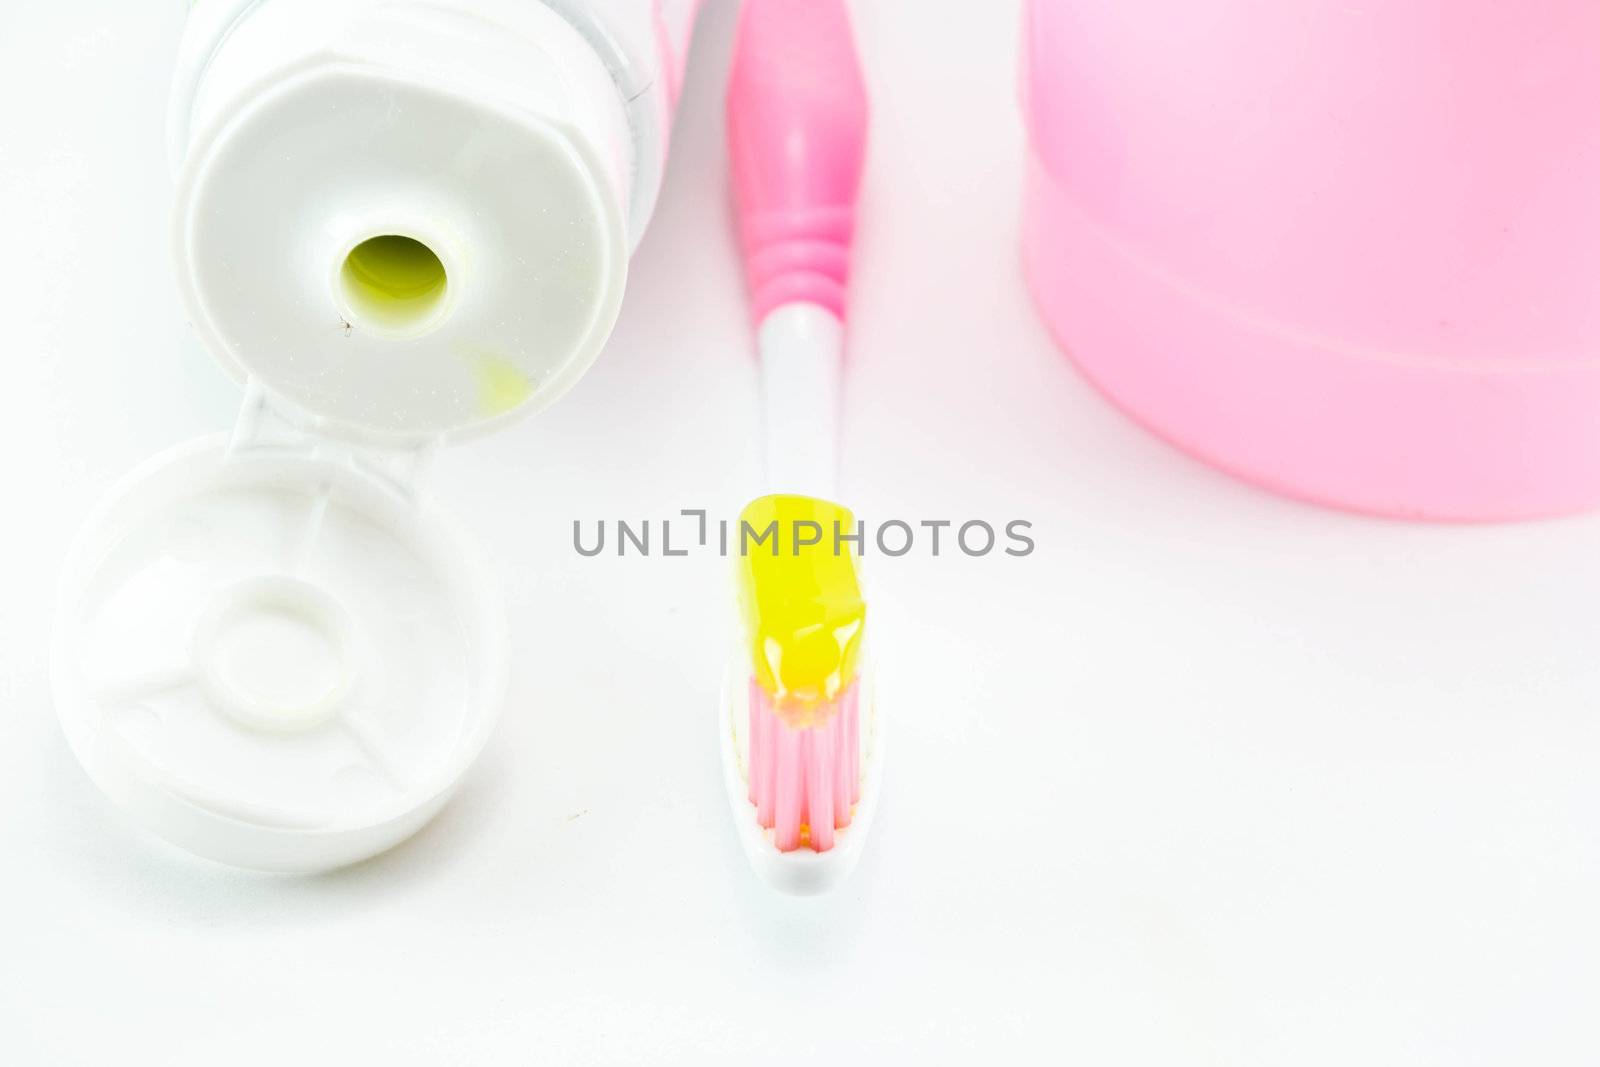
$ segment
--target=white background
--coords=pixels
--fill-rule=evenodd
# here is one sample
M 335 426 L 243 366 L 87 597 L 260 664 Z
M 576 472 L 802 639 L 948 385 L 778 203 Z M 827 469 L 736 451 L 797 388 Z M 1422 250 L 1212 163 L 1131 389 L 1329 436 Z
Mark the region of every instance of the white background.
M 573 517 L 665 517 L 686 506 L 733 510 L 752 487 L 755 383 L 724 179 L 720 97 L 732 26 L 730 4 L 712 0 L 698 41 L 667 187 L 611 348 L 577 391 L 544 416 L 450 452 L 438 470 L 438 497 L 484 540 L 506 585 L 517 657 L 505 722 L 459 798 L 415 840 L 367 864 L 320 878 L 261 877 L 193 859 L 136 829 L 89 784 L 58 733 L 46 683 L 47 621 L 63 545 L 108 483 L 154 451 L 231 425 L 240 392 L 188 334 L 168 266 L 163 101 L 184 7 L 175 0 L 4 0 L 0 23 L 0 411 L 6 498 L 0 577 L 0 1063 L 713 1063 L 1581 1064 L 1600 1058 L 1600 517 L 1495 529 L 1419 527 L 1345 516 L 1274 498 L 1215 473 L 1143 434 L 1094 394 L 1053 348 L 1029 308 L 1015 250 L 1023 140 L 1014 102 L 1017 2 L 885 0 L 855 5 L 876 104 L 848 383 L 845 495 L 865 517 L 1031 519 L 1039 548 L 1029 559 L 915 556 L 875 563 L 875 641 L 895 698 L 885 803 L 862 867 L 836 898 L 797 902 L 769 895 L 745 867 L 721 790 L 713 730 L 726 573 L 718 559 L 578 559 L 570 544 Z

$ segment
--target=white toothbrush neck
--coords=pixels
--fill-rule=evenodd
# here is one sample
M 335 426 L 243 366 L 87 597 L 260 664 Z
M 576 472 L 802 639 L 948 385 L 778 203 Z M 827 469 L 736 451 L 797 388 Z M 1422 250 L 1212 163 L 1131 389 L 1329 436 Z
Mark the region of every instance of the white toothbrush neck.
M 830 311 L 812 303 L 797 302 L 780 306 L 767 315 L 759 328 L 758 343 L 762 368 L 766 483 L 769 491 L 835 499 L 837 488 L 844 324 Z

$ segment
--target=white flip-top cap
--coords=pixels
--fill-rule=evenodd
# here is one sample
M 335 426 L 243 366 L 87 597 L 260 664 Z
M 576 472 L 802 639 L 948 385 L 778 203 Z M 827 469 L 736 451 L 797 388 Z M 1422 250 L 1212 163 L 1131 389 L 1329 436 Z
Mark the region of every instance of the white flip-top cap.
M 58 608 L 51 666 L 58 713 L 74 752 L 99 786 L 142 824 L 195 853 L 240 866 L 286 871 L 321 870 L 363 859 L 408 837 L 443 805 L 485 743 L 500 711 L 507 668 L 503 611 L 470 542 L 418 492 L 418 472 L 437 441 L 487 428 L 551 402 L 578 379 L 599 351 L 618 309 L 626 267 L 627 119 L 604 66 L 564 20 L 529 0 L 409 3 L 398 0 L 218 0 L 199 9 L 174 97 L 183 161 L 175 222 L 180 283 L 196 330 L 210 350 L 251 385 L 234 437 L 189 444 L 134 471 L 90 519 L 68 556 Z
M 92 517 L 68 554 L 54 634 L 52 671 L 56 708 L 73 750 L 96 783 L 142 824 L 199 855 L 242 866 L 281 871 L 317 871 L 362 859 L 405 839 L 439 809 L 480 751 L 500 713 L 506 674 L 505 628 L 497 594 L 468 539 L 444 515 L 417 506 L 398 483 L 365 468 L 358 455 L 276 446 L 264 437 L 231 451 L 223 437 L 185 445 L 131 473 Z

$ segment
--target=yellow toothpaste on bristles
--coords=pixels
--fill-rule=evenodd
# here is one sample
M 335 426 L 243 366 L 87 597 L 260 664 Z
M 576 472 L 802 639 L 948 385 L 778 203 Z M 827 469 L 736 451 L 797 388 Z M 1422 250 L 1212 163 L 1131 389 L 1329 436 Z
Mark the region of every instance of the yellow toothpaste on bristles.
M 737 547 L 737 580 L 746 647 L 755 681 L 770 695 L 778 715 L 793 727 L 823 724 L 837 710 L 836 700 L 856 678 L 864 634 L 866 613 L 852 541 L 842 540 L 858 532 L 851 510 L 823 499 L 794 495 L 771 495 L 755 500 L 742 511 Z

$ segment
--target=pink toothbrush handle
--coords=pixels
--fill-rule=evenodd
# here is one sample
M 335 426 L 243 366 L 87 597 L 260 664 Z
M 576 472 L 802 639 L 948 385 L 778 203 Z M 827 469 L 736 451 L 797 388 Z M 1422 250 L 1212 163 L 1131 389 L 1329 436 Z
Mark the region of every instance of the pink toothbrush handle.
M 865 87 L 847 13 L 842 0 L 747 0 L 741 16 L 728 93 L 729 151 L 752 307 L 757 324 L 773 309 L 792 302 L 816 303 L 843 320 L 857 197 L 864 165 L 868 111 Z

